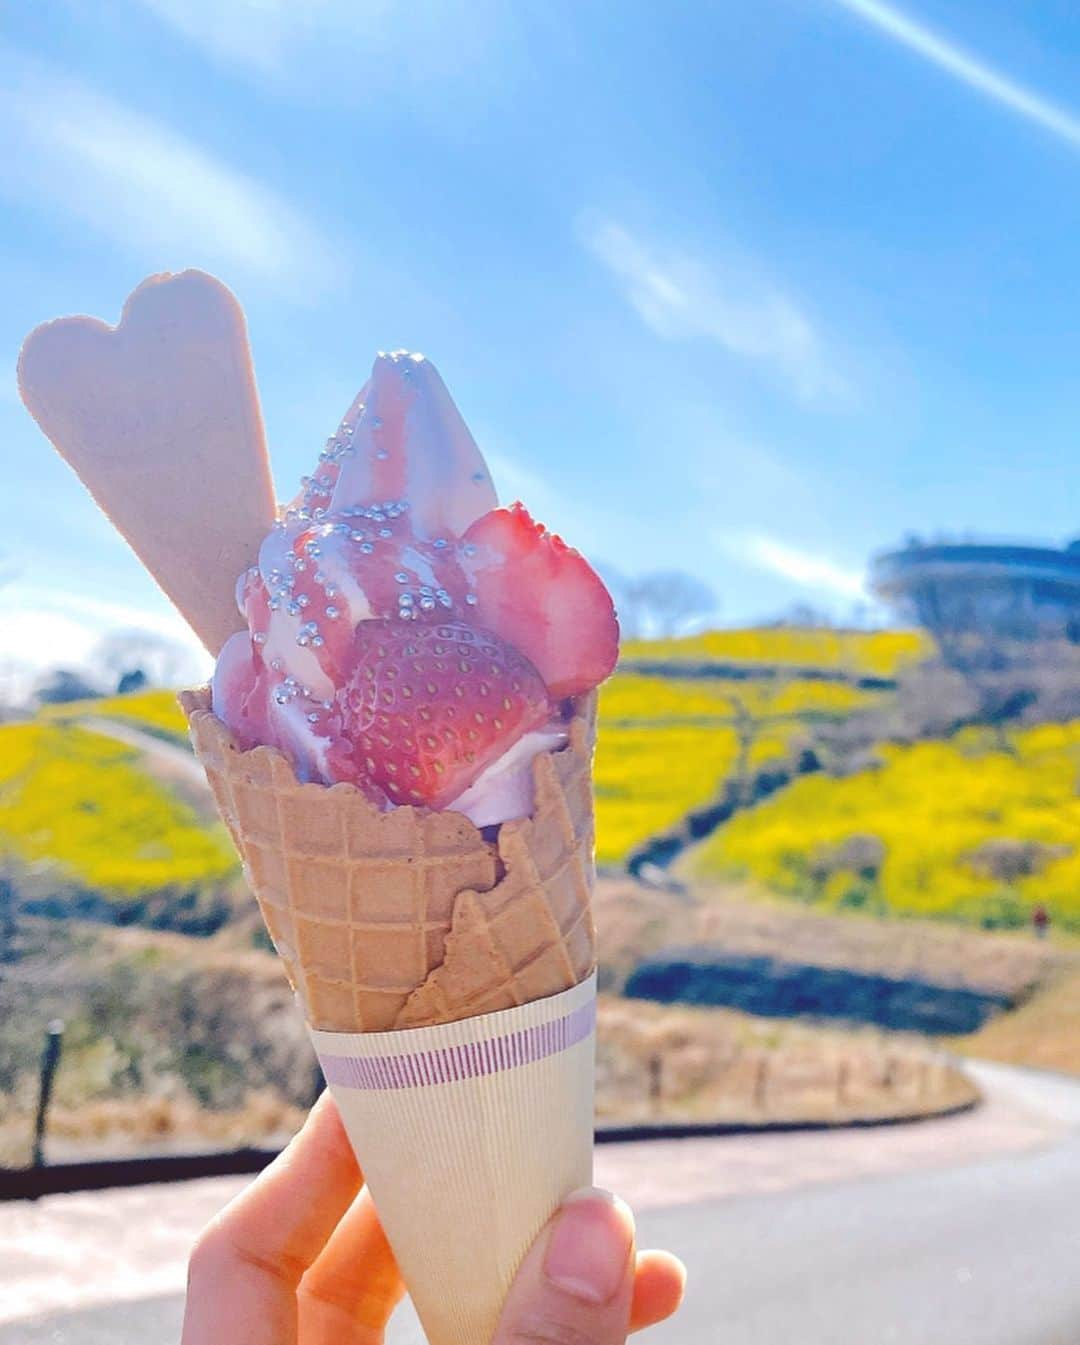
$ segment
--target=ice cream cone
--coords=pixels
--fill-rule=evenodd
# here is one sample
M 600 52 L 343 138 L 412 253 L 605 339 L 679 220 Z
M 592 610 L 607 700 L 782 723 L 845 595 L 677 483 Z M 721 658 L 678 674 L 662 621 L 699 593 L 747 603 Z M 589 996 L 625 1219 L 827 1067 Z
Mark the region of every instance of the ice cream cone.
M 383 353 L 292 504 L 276 511 L 242 310 L 213 277 L 188 272 L 148 279 L 129 299 L 116 329 L 82 317 L 45 325 L 29 337 L 20 360 L 20 391 L 33 415 L 216 658 L 212 707 L 209 689 L 181 694 L 195 748 L 306 1017 L 327 1076 L 430 1339 L 437 1345 L 486 1345 L 516 1266 L 561 1197 L 590 1177 L 594 1000 L 592 757 L 597 687 L 615 666 L 619 629 L 609 593 L 585 559 L 517 506 L 500 510 L 488 468 L 433 365 L 416 353 Z M 301 778 L 353 778 L 362 763 L 364 785 L 301 783 Z M 380 808 L 371 797 L 444 806 Z M 424 672 L 424 705 L 411 674 L 397 686 L 405 667 Z M 393 704 L 396 728 L 371 735 L 373 706 L 386 730 Z M 433 644 L 425 613 L 445 622 Z M 330 760 L 329 722 L 343 758 Z
M 596 958 L 590 903 L 593 873 L 592 751 L 595 733 L 595 696 L 584 698 L 570 725 L 566 748 L 534 759 L 535 806 L 531 817 L 503 824 L 491 841 L 461 814 L 406 807 L 382 812 L 351 785 L 301 784 L 283 754 L 267 746 L 240 752 L 228 728 L 212 714 L 206 688 L 181 694 L 196 751 L 205 769 L 220 813 L 232 834 L 269 931 L 313 1029 L 363 1033 L 446 1022 L 520 1005 L 566 990 L 588 977 Z
M 595 1006 L 591 760 L 595 733 L 595 693 L 580 703 L 563 750 L 538 756 L 533 763 L 535 804 L 531 817 L 503 824 L 490 840 L 461 814 L 404 807 L 382 812 L 351 785 L 300 784 L 283 755 L 267 746 L 241 752 L 202 690 L 181 693 L 193 742 L 273 938 L 306 1013 L 317 1053 L 431 1345 L 488 1345 L 513 1275 L 530 1244 L 566 1194 L 591 1180 Z

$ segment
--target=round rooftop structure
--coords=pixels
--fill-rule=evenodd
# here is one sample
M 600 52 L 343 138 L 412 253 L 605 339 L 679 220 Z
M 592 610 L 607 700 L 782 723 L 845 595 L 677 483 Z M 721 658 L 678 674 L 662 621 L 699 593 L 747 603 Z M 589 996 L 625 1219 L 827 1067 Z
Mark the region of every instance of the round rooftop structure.
M 906 548 L 877 556 L 871 564 L 870 584 L 877 597 L 905 617 L 940 635 L 981 634 L 1024 640 L 1065 638 L 1080 642 L 1080 538 L 1064 549 L 1004 543 L 910 543 Z

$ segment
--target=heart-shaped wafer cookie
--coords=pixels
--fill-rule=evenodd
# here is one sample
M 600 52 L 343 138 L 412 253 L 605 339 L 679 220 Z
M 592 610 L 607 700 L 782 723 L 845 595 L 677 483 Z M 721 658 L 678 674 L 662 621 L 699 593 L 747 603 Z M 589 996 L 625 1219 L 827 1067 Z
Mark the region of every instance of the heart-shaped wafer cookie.
M 116 328 L 89 317 L 64 318 L 38 327 L 25 341 L 18 367 L 19 391 L 31 414 L 211 653 L 216 654 L 230 634 L 244 626 L 233 596 L 238 575 L 255 561 L 261 541 L 274 522 L 274 495 L 243 311 L 232 294 L 214 277 L 191 270 L 147 278 L 128 298 Z

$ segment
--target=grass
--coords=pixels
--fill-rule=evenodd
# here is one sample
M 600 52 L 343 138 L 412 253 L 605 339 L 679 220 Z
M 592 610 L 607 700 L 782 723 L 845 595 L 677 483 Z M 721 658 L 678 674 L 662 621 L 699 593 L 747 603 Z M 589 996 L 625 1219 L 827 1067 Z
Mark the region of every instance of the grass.
M 972 1101 L 976 1090 L 951 1064 L 916 1038 L 886 1034 L 873 1029 L 846 1029 L 760 1019 L 733 1010 L 657 1005 L 600 996 L 597 1039 L 597 1113 L 600 1120 L 615 1123 L 661 1121 L 756 1123 L 764 1121 L 831 1121 L 931 1114 Z
M 1036 940 L 1028 933 L 982 930 L 913 919 L 897 922 L 800 906 L 781 899 L 763 900 L 739 885 L 707 885 L 684 890 L 651 889 L 627 877 L 599 878 L 594 903 L 601 957 L 601 988 L 618 992 L 637 963 L 666 947 L 703 944 L 717 946 L 732 954 L 857 971 L 897 979 L 911 979 L 1020 1000 L 1073 964 L 1068 946 L 1055 940 Z
M 39 717 L 48 721 L 72 721 L 91 717 L 113 719 L 162 737 L 186 744 L 188 740 L 188 730 L 186 720 L 178 705 L 175 692 L 168 689 L 151 689 L 110 697 L 73 702 L 43 707 Z
M 972 1056 L 1031 1067 L 1054 1070 L 1080 1075 L 1080 971 L 1074 963 L 1071 970 L 1063 969 L 1035 996 L 1015 1012 L 993 1020 L 978 1033 L 953 1042 L 956 1049 Z
M 1004 741 L 987 731 L 968 730 L 948 741 L 881 747 L 882 766 L 841 780 L 819 775 L 803 778 L 773 800 L 740 815 L 702 844 L 685 861 L 687 871 L 700 879 L 744 878 L 778 893 L 830 908 L 859 907 L 882 914 L 954 919 L 989 927 L 1020 927 L 1028 922 L 1034 903 L 1044 903 L 1057 927 L 1080 931 L 1080 801 L 1080 721 L 1013 732 Z M 1047 848 L 1041 870 L 1004 881 L 991 877 L 971 857 L 988 842 L 1032 842 Z M 830 867 L 829 852 L 836 853 L 854 838 L 867 838 L 883 847 L 883 861 L 876 876 Z
M 0 1165 L 22 1165 L 28 1160 L 42 1042 L 48 1020 L 61 1016 L 65 1029 L 48 1133 L 51 1158 L 263 1142 L 293 1130 L 314 1093 L 315 1058 L 277 957 L 231 946 L 225 935 L 196 940 L 172 933 L 27 919 L 22 932 L 23 952 L 0 979 Z M 876 1115 L 933 1108 L 953 1099 L 957 1079 L 920 1043 L 865 1030 L 766 1022 L 732 1011 L 663 1007 L 604 996 L 600 1006 L 597 1108 L 603 1120 L 834 1118 L 838 1113 Z M 663 1054 L 658 1096 L 652 1056 Z
M 197 887 L 230 879 L 237 871 L 237 861 L 222 826 L 207 826 L 192 808 L 142 770 L 137 750 L 77 726 L 52 721 L 0 726 L 0 845 L 24 863 L 48 862 L 65 880 L 108 897 L 132 897 L 144 892 Z
M 627 641 L 621 650 L 624 661 L 639 659 L 702 662 L 708 661 L 775 666 L 783 665 L 832 671 L 845 676 L 871 674 L 891 677 L 904 665 L 925 656 L 930 648 L 925 637 L 917 631 L 841 631 L 807 628 L 767 627 L 711 631 L 670 640 Z
M 77 1142 L 107 1150 L 115 1139 L 129 1146 L 213 1140 L 251 1143 L 286 1128 L 314 1096 L 315 1064 L 307 1034 L 276 956 L 228 947 L 223 939 L 198 939 L 157 931 L 25 918 L 21 923 L 21 954 L 0 977 L 0 1164 L 26 1161 L 45 1026 L 54 1017 L 65 1021 L 62 1053 L 55 1083 L 53 1135 L 66 1151 Z

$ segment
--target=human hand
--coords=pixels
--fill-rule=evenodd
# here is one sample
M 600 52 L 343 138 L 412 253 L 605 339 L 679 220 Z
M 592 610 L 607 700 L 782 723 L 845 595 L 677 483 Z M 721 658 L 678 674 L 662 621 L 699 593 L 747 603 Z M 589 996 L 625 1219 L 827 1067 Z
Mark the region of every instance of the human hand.
M 405 1288 L 334 1105 L 328 1094 L 319 1100 L 301 1131 L 274 1163 L 218 1215 L 201 1235 L 191 1257 L 182 1345 L 382 1345 L 385 1327 Z M 633 1221 L 626 1205 L 605 1193 L 589 1191 L 573 1195 L 536 1239 L 512 1286 L 492 1345 L 574 1341 L 582 1345 L 623 1345 L 627 1333 L 670 1317 L 681 1300 L 685 1271 L 669 1252 L 635 1252 Z

